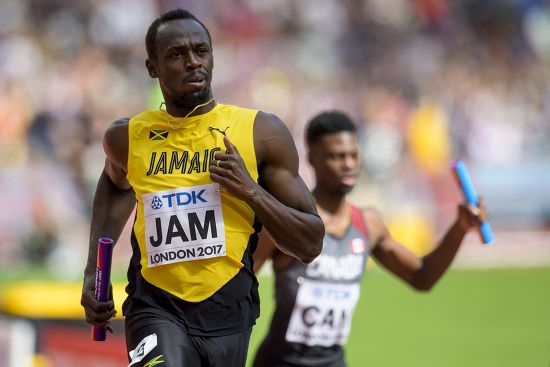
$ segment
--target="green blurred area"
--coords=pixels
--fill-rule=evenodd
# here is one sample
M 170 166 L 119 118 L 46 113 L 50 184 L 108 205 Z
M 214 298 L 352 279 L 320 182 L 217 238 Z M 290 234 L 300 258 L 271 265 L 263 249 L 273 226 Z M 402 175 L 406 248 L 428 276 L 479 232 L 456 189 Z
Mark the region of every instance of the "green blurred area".
M 550 267 L 476 270 L 452 268 L 430 293 L 418 293 L 379 267 L 370 267 L 363 281 L 361 297 L 354 315 L 351 335 L 346 348 L 349 367 L 377 366 L 390 367 L 442 366 L 497 367 L 550 367 Z M 250 366 L 259 343 L 265 334 L 273 308 L 272 300 L 273 278 L 269 275 L 259 275 L 262 314 L 254 329 L 251 340 L 248 365 Z M 40 269 L 29 269 L 25 272 L 11 272 L 9 277 L 5 269 L 0 269 L 0 295 L 12 287 L 22 286 L 34 282 Z M 80 280 L 64 284 L 72 289 L 54 297 L 57 305 L 63 305 L 77 318 L 83 314 L 80 305 Z M 59 290 L 53 285 L 63 285 L 43 274 L 40 280 L 46 284 L 44 291 L 57 294 Z M 113 275 L 117 280 L 120 305 L 124 297 L 122 272 Z M 0 305 L 6 300 L 0 297 Z
M 361 298 L 354 315 L 351 335 L 346 347 L 348 365 L 352 367 L 373 366 L 396 367 L 466 366 L 473 367 L 489 367 L 550 366 L 550 268 L 493 269 L 489 270 L 463 270 L 451 269 L 430 293 L 418 293 L 379 268 L 369 269 L 363 281 Z M 260 277 L 260 294 L 262 302 L 262 314 L 253 332 L 251 341 L 248 366 L 250 366 L 256 349 L 265 334 L 273 307 L 271 300 L 273 289 L 273 278 L 267 275 Z

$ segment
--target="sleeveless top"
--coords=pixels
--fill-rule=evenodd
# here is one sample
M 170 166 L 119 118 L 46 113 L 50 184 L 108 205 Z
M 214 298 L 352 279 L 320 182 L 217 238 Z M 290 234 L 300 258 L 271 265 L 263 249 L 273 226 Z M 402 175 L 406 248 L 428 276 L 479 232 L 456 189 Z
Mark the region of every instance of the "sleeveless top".
M 322 252 L 314 261 L 307 265 L 293 259 L 290 265 L 275 272 L 275 295 L 276 305 L 269 333 L 261 349 L 282 363 L 310 366 L 320 366 L 344 359 L 342 346 L 347 340 L 350 331 L 352 315 L 359 298 L 360 284 L 370 250 L 366 229 L 360 209 L 350 205 L 352 211 L 350 224 L 344 236 L 339 238 L 329 234 L 325 235 Z
M 257 234 L 261 227 L 252 210 L 246 203 L 230 194 L 210 179 L 209 165 L 217 152 L 226 152 L 223 140 L 225 134 L 237 148 L 253 180 L 258 181 L 258 171 L 253 136 L 254 123 L 257 111 L 219 103 L 210 111 L 201 115 L 184 118 L 170 118 L 170 125 L 179 126 L 176 130 L 168 124 L 166 112 L 158 110 L 145 111 L 130 119 L 128 127 L 129 145 L 127 178 L 135 192 L 137 203 L 136 217 L 131 238 L 133 252 L 128 271 L 127 300 L 123 308 L 125 314 L 150 306 L 157 308 L 182 320 L 192 335 L 226 335 L 244 330 L 253 325 L 259 313 L 256 277 L 253 272 L 251 257 L 257 243 Z

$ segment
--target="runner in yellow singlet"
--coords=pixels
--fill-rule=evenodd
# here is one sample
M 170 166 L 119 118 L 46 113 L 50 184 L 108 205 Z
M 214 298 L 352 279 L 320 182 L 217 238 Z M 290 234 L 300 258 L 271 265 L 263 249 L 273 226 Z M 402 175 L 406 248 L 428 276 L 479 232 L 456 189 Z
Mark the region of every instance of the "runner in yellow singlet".
M 106 131 L 104 138 L 106 162 L 94 199 L 88 259 L 84 277 L 82 299 L 87 321 L 93 325 L 110 327 L 109 321 L 115 314 L 113 301 L 99 302 L 93 298 L 98 237 L 109 237 L 117 239 L 137 202 L 137 209 L 131 240 L 133 252 L 128 271 L 127 298 L 123 305 L 130 366 L 244 366 L 251 330 L 259 313 L 259 302 L 252 258 L 262 225 L 276 235 L 282 251 L 308 264 L 321 252 L 324 226 L 317 212 L 311 195 L 298 173 L 298 154 L 291 135 L 283 122 L 272 114 L 220 103 L 214 100 L 211 88 L 213 58 L 210 34 L 204 25 L 189 12 L 179 9 L 164 14 L 151 24 L 146 37 L 148 74 L 159 81 L 165 104 L 156 110 L 145 111 L 129 119 L 116 120 Z

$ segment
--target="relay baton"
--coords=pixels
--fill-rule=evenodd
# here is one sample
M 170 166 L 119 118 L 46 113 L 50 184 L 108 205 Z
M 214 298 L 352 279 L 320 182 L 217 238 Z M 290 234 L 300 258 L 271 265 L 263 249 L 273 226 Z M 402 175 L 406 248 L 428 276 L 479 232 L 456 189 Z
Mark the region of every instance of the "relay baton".
M 479 198 L 472 183 L 466 167 L 462 160 L 458 160 L 452 164 L 452 170 L 457 181 L 461 189 L 467 203 L 477 207 L 479 200 Z M 492 244 L 494 237 L 493 232 L 489 222 L 484 220 L 479 227 L 479 231 L 483 244 Z
M 98 301 L 105 302 L 109 300 L 109 291 L 113 244 L 113 240 L 109 238 L 100 238 L 98 242 L 97 263 L 96 267 L 95 288 L 95 297 Z M 94 326 L 92 328 L 92 338 L 96 341 L 102 341 L 106 340 L 107 331 L 105 327 Z

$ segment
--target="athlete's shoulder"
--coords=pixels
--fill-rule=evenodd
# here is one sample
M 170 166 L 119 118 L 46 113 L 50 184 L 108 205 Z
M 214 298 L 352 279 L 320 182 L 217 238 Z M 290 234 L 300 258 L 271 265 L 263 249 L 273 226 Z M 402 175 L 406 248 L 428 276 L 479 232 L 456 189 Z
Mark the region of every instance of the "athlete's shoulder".
M 239 111 L 243 113 L 251 113 L 254 117 L 254 132 L 255 138 L 261 139 L 279 137 L 290 138 L 292 139 L 289 129 L 286 125 L 277 115 L 260 110 L 247 108 L 235 105 L 225 104 L 218 103 L 217 107 L 219 111 L 230 110 Z
M 128 126 L 130 119 L 129 117 L 123 117 L 115 120 L 110 123 L 105 131 L 105 136 L 104 136 L 106 143 L 110 143 L 112 140 L 117 141 L 121 136 L 121 134 L 127 134 Z
M 262 111 L 258 111 L 255 120 L 255 131 L 259 131 L 258 132 L 260 136 L 269 137 L 273 137 L 282 136 L 286 138 L 291 138 L 289 129 L 288 128 L 281 118 L 274 114 Z
M 121 167 L 125 167 L 128 151 L 128 127 L 130 119 L 131 118 L 125 117 L 114 120 L 110 123 L 105 131 L 103 142 L 103 147 L 106 154 L 109 159 Z
M 376 208 L 369 206 L 361 209 L 363 220 L 367 228 L 369 234 L 369 238 L 374 242 L 372 243 L 377 243 L 379 239 L 386 235 L 388 232 L 387 226 L 384 221 L 382 213 Z
M 376 220 L 382 221 L 382 214 L 377 208 L 370 206 L 361 207 L 357 206 L 353 206 L 360 211 L 364 219 L 369 221 Z
M 277 115 L 261 111 L 259 111 L 255 118 L 254 127 L 254 140 L 258 158 L 261 161 L 267 160 L 273 162 L 288 164 L 297 170 L 298 158 L 298 154 L 292 134 L 286 125 Z
M 284 123 L 280 117 L 272 113 L 267 112 L 259 110 L 257 114 L 257 121 L 260 121 L 266 123 L 273 124 L 276 126 L 286 127 L 285 123 Z
M 119 131 L 123 131 L 125 130 L 127 131 L 128 124 L 131 119 L 130 117 L 122 117 L 114 120 L 110 123 L 107 126 L 105 133 L 106 137 L 108 135 L 115 134 Z
M 122 117 L 117 119 L 112 122 L 111 122 L 110 126 L 121 126 L 128 125 L 129 121 L 130 121 L 130 117 Z

